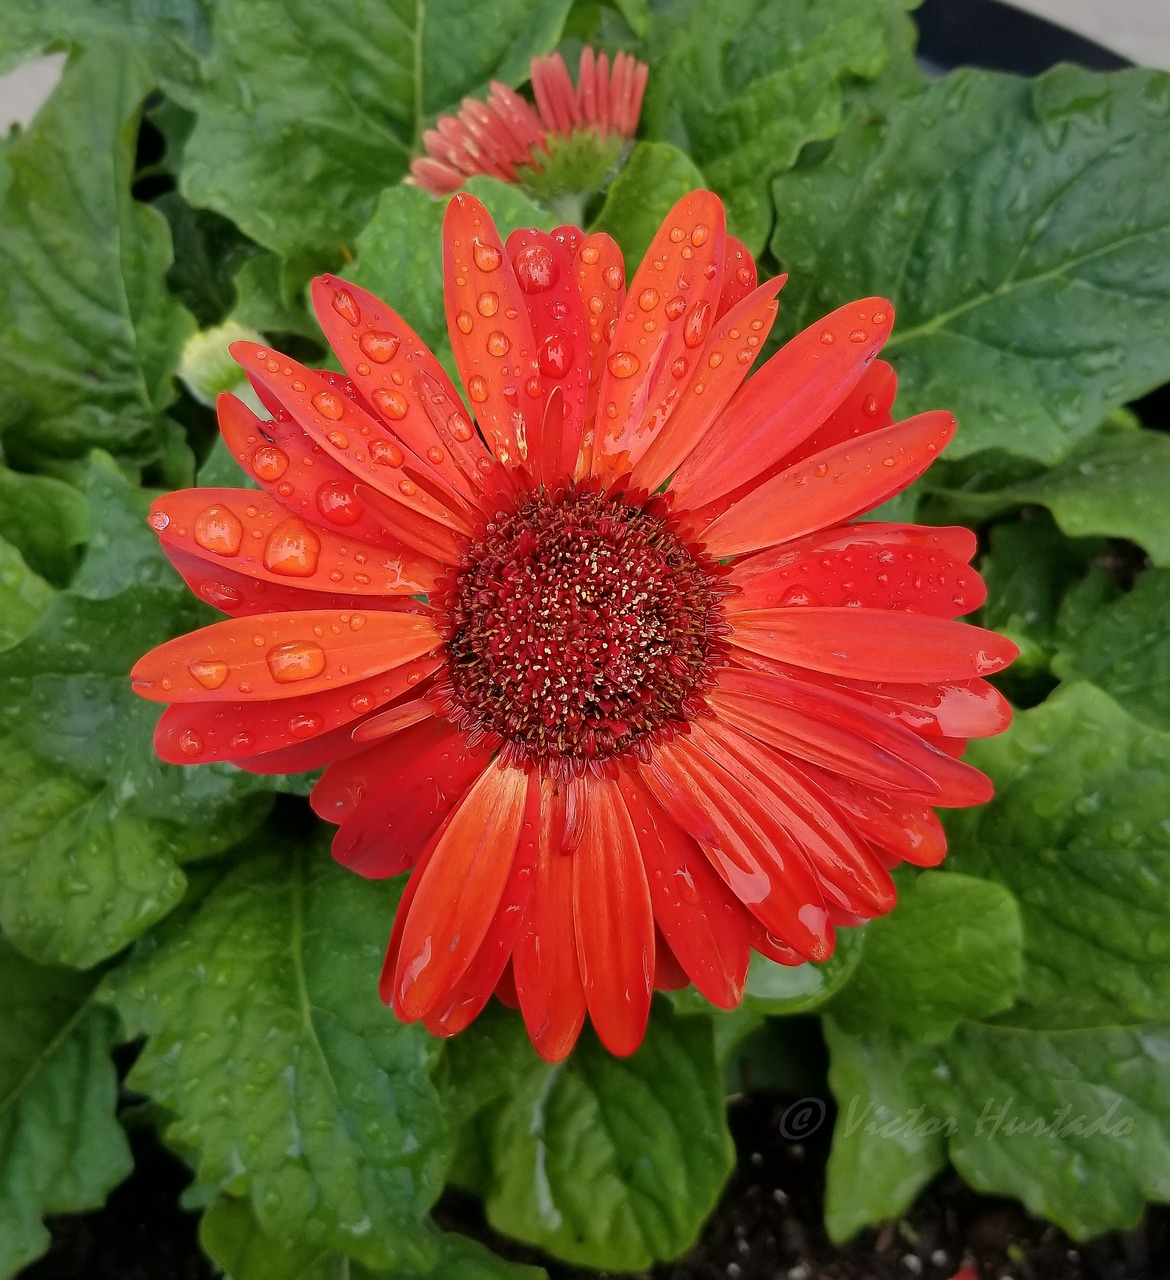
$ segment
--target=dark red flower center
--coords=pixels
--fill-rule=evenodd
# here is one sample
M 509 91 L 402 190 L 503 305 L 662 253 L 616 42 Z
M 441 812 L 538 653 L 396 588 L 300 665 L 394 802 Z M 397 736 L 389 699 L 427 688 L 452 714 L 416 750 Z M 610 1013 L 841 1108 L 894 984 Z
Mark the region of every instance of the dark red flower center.
M 466 730 L 497 740 L 510 762 L 536 765 L 554 774 L 575 773 L 619 755 L 647 756 L 651 745 L 672 734 L 701 711 L 723 653 L 725 590 L 718 565 L 687 544 L 658 505 L 574 488 L 560 494 L 526 494 L 511 513 L 499 513 L 470 546 L 444 600 L 449 660 L 447 712 Z

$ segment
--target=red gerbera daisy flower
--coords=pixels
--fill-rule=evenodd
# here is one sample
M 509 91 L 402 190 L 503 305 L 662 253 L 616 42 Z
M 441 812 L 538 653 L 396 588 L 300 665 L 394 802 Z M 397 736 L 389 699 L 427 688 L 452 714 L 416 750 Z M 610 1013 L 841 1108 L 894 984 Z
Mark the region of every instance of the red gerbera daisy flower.
M 894 371 L 876 357 L 894 321 L 886 300 L 851 302 L 796 337 L 745 382 L 775 316 L 782 277 L 761 285 L 725 233 L 723 207 L 711 192 L 692 192 L 671 211 L 627 291 L 617 244 L 603 233 L 518 231 L 502 244 L 484 207 L 467 195 L 450 202 L 444 227 L 446 306 L 453 349 L 470 407 L 408 325 L 375 296 L 327 275 L 313 285 L 319 320 L 348 376 L 313 370 L 255 343 L 232 348 L 272 418 L 263 422 L 229 394 L 218 404 L 225 441 L 262 490 L 184 490 L 156 501 L 150 519 L 172 561 L 197 593 L 233 617 L 154 649 L 132 672 L 138 692 L 166 703 L 156 747 L 167 761 L 231 760 L 268 772 L 327 767 L 311 802 L 338 829 L 334 856 L 357 873 L 378 878 L 412 870 L 395 921 L 381 988 L 399 1016 L 445 1036 L 467 1026 L 494 992 L 520 1008 L 538 1052 L 553 1061 L 569 1052 L 588 1012 L 604 1044 L 623 1055 L 641 1042 L 653 990 L 691 983 L 719 1007 L 739 1002 L 752 948 L 786 965 L 830 955 L 835 930 L 889 910 L 895 863 L 937 864 L 946 846 L 933 807 L 980 804 L 992 794 L 987 778 L 957 759 L 967 738 L 1002 731 L 1010 708 L 985 680 L 1017 652 L 999 635 L 951 620 L 983 601 L 968 530 L 851 521 L 914 481 L 952 437 L 953 417 L 937 411 L 893 423 Z
M 598 187 L 636 130 L 648 74 L 647 65 L 620 51 L 611 66 L 607 55 L 586 47 L 581 54 L 576 88 L 559 53 L 531 60 L 531 79 L 536 109 L 508 86 L 495 81 L 485 102 L 467 97 L 457 115 L 440 117 L 422 139 L 427 155 L 411 162 L 412 180 L 434 195 L 445 195 L 459 188 L 469 176 L 484 175 L 513 183 L 520 182 L 552 195 Z

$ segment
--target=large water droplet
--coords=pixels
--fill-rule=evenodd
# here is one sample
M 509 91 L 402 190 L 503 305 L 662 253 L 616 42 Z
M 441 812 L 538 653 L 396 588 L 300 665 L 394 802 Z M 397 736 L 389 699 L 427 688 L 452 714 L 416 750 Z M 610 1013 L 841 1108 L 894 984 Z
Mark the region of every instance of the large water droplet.
M 288 723 L 289 732 L 296 738 L 306 738 L 315 734 L 321 729 L 323 722 L 319 715 L 308 713 L 302 713 L 291 717 Z
M 494 316 L 498 310 L 499 304 L 498 294 L 493 291 L 485 291 L 479 295 L 476 301 L 476 306 L 479 314 L 485 317 Z
M 522 291 L 530 295 L 546 291 L 555 285 L 559 278 L 559 270 L 555 257 L 545 245 L 534 245 L 521 250 L 513 260 L 515 272 Z M 598 255 L 597 250 L 592 248 L 582 252 L 583 261 L 596 262 Z M 590 258 L 585 256 L 589 251 L 594 255 Z
M 170 525 L 170 517 L 165 513 L 160 511 L 151 513 L 148 518 L 148 524 L 157 532 L 162 532 Z
M 616 378 L 623 379 L 633 376 L 639 369 L 640 363 L 637 357 L 629 352 L 620 351 L 612 354 L 608 359 L 607 366 L 611 374 Z
M 280 684 L 291 683 L 315 678 L 324 672 L 326 665 L 326 655 L 321 646 L 311 641 L 298 641 L 275 646 L 269 650 L 266 659 L 273 680 Z
M 685 321 L 683 333 L 684 344 L 689 348 L 699 347 L 706 339 L 711 313 L 710 303 L 705 300 L 700 300 L 692 308 Z
M 479 375 L 473 375 L 467 382 L 468 395 L 473 402 L 482 403 L 488 399 L 488 388 L 486 379 Z
M 320 513 L 333 524 L 346 527 L 356 524 L 362 518 L 363 510 L 357 499 L 353 485 L 347 482 L 334 480 L 323 484 L 317 489 L 316 504 Z
M 203 687 L 209 690 L 213 690 L 220 687 L 227 679 L 229 672 L 229 667 L 226 662 L 214 660 L 206 661 L 193 661 L 188 664 L 188 670 L 195 680 Z
M 510 350 L 511 344 L 506 334 L 498 330 L 494 330 L 489 335 L 487 341 L 487 348 L 490 354 L 497 357 L 502 357 Z
M 324 390 L 312 395 L 311 403 L 323 417 L 334 421 L 338 420 L 344 415 L 344 399 L 330 390 Z
M 226 506 L 215 504 L 204 509 L 196 519 L 194 526 L 194 539 L 199 546 L 220 556 L 233 557 L 238 554 L 243 536 L 243 524 Z
M 369 449 L 370 457 L 375 464 L 392 467 L 398 467 L 402 465 L 404 458 L 403 452 L 397 445 L 390 441 L 381 439 L 377 439 L 370 442 Z
M 399 392 L 384 388 L 378 388 L 372 394 L 371 399 L 375 406 L 386 419 L 396 421 L 403 419 L 408 411 L 408 404 L 406 398 Z
M 580 251 L 581 261 L 588 265 L 594 265 L 599 261 L 600 255 L 599 249 L 593 245 L 586 245 Z
M 501 252 L 492 244 L 484 243 L 477 236 L 472 243 L 472 253 L 475 264 L 481 271 L 490 272 L 498 268 L 501 260 Z
M 195 756 L 201 753 L 203 749 L 203 740 L 194 729 L 188 728 L 180 732 L 178 739 L 178 743 L 183 753 L 189 756 Z
M 253 472 L 262 480 L 273 482 L 279 479 L 283 475 L 289 464 L 289 457 L 283 450 L 271 445 L 265 445 L 257 448 L 252 457 L 251 464 Z
M 388 363 L 396 353 L 400 344 L 399 339 L 394 335 L 384 331 L 368 330 L 359 337 L 359 347 L 368 358 L 376 363 Z
M 361 320 L 360 310 L 353 296 L 347 290 L 340 290 L 334 294 L 332 301 L 333 309 L 353 326 L 357 326 Z
M 321 546 L 320 539 L 310 527 L 300 520 L 294 517 L 282 522 L 269 537 L 264 550 L 264 565 L 270 572 L 293 577 L 310 577 L 316 572 Z
M 553 335 L 543 340 L 538 350 L 538 365 L 545 376 L 556 379 L 562 379 L 571 371 L 573 362 L 573 350 L 571 345 L 563 336 Z
M 472 315 L 467 310 L 460 310 L 456 316 L 456 325 L 463 334 L 470 334 L 473 328 L 474 323 Z

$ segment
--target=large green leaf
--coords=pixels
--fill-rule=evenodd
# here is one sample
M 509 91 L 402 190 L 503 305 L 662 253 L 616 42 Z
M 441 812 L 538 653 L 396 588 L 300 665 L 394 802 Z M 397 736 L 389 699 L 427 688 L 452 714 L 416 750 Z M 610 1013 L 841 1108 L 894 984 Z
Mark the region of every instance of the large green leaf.
M 675 142 L 686 149 L 727 204 L 729 226 L 757 255 L 765 244 L 773 221 L 769 185 L 775 176 L 793 165 L 805 144 L 835 136 L 842 123 L 842 82 L 852 77 L 873 78 L 887 61 L 886 18 L 891 9 L 909 7 L 884 0 L 731 0 L 682 0 L 655 8 L 646 38 L 652 68 L 643 113 L 643 135 Z
M 628 277 L 632 278 L 659 227 L 675 203 L 690 191 L 704 187 L 707 181 L 689 156 L 673 144 L 662 142 L 640 142 L 634 148 L 627 163 L 609 187 L 604 204 L 592 229 L 607 232 L 617 240 L 623 252 Z
M 954 1117 L 948 1142 L 952 1162 L 977 1190 L 1017 1197 L 1033 1211 L 1053 1220 L 1078 1239 L 1138 1223 L 1144 1200 L 1170 1201 L 1170 1026 L 1045 1033 L 971 1023 L 934 1059 L 926 1059 L 916 1078 L 920 1084 L 929 1079 L 934 1114 Z
M 116 1119 L 117 1077 L 108 1052 L 115 1036 L 115 1018 L 90 1002 L 96 978 L 57 968 L 43 968 L 22 957 L 6 942 L 0 939 L 0 1277 L 8 1277 L 43 1252 L 50 1238 L 41 1220 L 45 1215 L 79 1211 L 100 1206 L 109 1190 L 124 1178 L 133 1164 L 125 1137 Z
M 362 880 L 334 865 L 325 854 L 302 848 L 254 857 L 230 872 L 180 930 L 168 931 L 156 950 L 147 949 L 112 980 L 114 997 L 129 1034 L 149 1036 L 129 1081 L 175 1114 L 167 1136 L 189 1154 L 201 1182 L 235 1195 L 248 1194 L 261 1230 L 279 1239 L 339 1250 L 370 1266 L 430 1266 L 435 1249 L 421 1222 L 441 1189 L 450 1153 L 449 1129 L 430 1075 L 440 1047 L 420 1026 L 401 1025 L 378 999 L 377 977 L 400 886 Z
M 370 218 L 379 192 L 403 176 L 425 129 L 437 113 L 455 109 L 464 95 L 482 93 L 492 78 L 516 84 L 527 78 L 530 56 L 547 52 L 558 40 L 569 0 L 504 0 L 485 7 L 466 0 L 366 0 L 358 6 L 335 0 L 220 0 L 216 13 L 207 89 L 196 127 L 186 147 L 182 186 L 189 200 L 226 214 L 256 241 L 289 258 L 334 258 Z
M 1132 715 L 1160 729 L 1170 730 L 1170 570 L 1151 570 L 1141 575 L 1130 593 L 1123 595 L 1097 614 L 1066 643 L 1053 666 L 1062 679 L 1086 678 L 1104 689 Z
M 0 466 L 0 536 L 15 545 L 31 568 L 57 585 L 63 585 L 76 567 L 78 549 L 87 541 L 90 531 L 89 509 L 84 497 L 69 484 L 47 477 L 24 475 Z
M 962 1019 L 986 1018 L 1011 1006 L 1019 985 L 1022 968 L 1021 915 L 1010 893 L 997 883 L 949 872 L 922 873 L 913 883 L 901 889 L 896 910 L 868 925 L 864 955 L 848 983 L 832 1001 L 831 1015 L 847 1031 L 854 1033 L 900 1031 L 918 1038 L 945 1039 Z
M 1001 737 L 971 745 L 968 758 L 996 782 L 997 799 L 981 809 L 956 812 L 949 821 L 954 867 L 996 879 L 1013 890 L 1023 913 L 1026 962 L 1019 1006 L 1008 1016 L 1012 1022 L 1042 1028 L 1080 1028 L 1130 1025 L 1164 1017 L 1170 998 L 1170 835 L 1165 818 L 1170 810 L 1170 736 L 1135 720 L 1092 684 L 1068 685 L 1038 708 L 1018 714 L 1011 729 Z
M 200 78 L 200 61 L 210 42 L 210 15 L 215 0 L 92 0 L 88 3 L 77 3 L 73 0 L 7 0 L 0 35 L 0 67 L 6 68 L 36 53 L 70 44 L 89 45 L 108 33 L 123 36 L 138 47 L 171 97 L 190 106 L 196 100 Z
M 773 186 L 778 216 L 772 249 L 791 274 L 780 322 L 790 332 L 856 296 L 888 295 L 898 309 L 898 324 L 886 349 L 899 370 L 903 414 L 942 406 L 955 412 L 961 425 L 951 455 L 996 447 L 1047 462 L 1057 462 L 1113 408 L 1170 377 L 1170 75 L 1142 70 L 1100 75 L 1064 65 L 1033 83 L 971 70 L 954 73 L 884 116 L 860 118 L 842 133 L 825 162 L 782 175 Z
M 929 1106 L 916 1082 L 909 1078 L 909 1070 L 922 1057 L 922 1049 L 898 1033 L 876 1030 L 864 1036 L 850 1036 L 829 1017 L 823 1023 L 830 1054 L 829 1080 L 838 1110 L 826 1173 L 825 1224 L 833 1240 L 845 1240 L 864 1227 L 903 1214 L 926 1182 L 946 1164 L 946 1135 L 955 1123 Z
M 19 641 L 32 627 L 51 600 L 53 592 L 49 584 L 31 570 L 16 547 L 0 537 L 0 651 Z
M 130 196 L 141 105 L 155 79 L 140 55 L 126 44 L 103 39 L 74 61 L 27 133 L 13 140 L 0 164 L 0 369 L 7 402 L 0 421 L 6 451 L 17 459 L 82 456 L 93 444 L 128 454 L 152 455 L 160 450 L 164 433 L 158 416 L 174 397 L 171 376 L 192 320 L 167 292 L 165 278 L 171 259 L 171 239 L 163 215 Z
M 21 642 L 0 655 L 0 922 L 11 940 L 34 959 L 86 967 L 117 951 L 172 908 L 182 896 L 185 881 L 176 861 L 214 854 L 243 836 L 264 818 L 274 782 L 222 764 L 188 768 L 163 764 L 155 758 L 151 740 L 159 709 L 131 693 L 127 671 L 150 646 L 207 621 L 211 612 L 192 598 L 166 564 L 142 518 L 151 494 L 128 485 L 107 461 L 91 465 L 89 495 L 96 532 L 73 587 L 56 595 Z
M 552 1067 L 533 1059 L 493 1118 L 490 1138 L 491 1175 L 485 1208 L 495 1229 L 540 1246 L 559 1258 L 596 1267 L 635 1270 L 682 1253 L 693 1243 L 732 1166 L 733 1156 L 709 1020 L 677 1017 L 659 1002 L 640 1050 L 626 1060 L 610 1056 L 591 1033 L 585 1035 L 568 1061 Z

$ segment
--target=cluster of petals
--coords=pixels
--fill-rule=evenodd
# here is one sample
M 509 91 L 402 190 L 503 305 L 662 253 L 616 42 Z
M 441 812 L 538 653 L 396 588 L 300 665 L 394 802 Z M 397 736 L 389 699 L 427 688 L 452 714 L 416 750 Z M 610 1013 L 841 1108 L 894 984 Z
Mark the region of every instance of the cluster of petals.
M 649 67 L 624 51 L 616 54 L 611 65 L 608 55 L 586 46 L 581 53 L 577 83 L 575 88 L 560 53 L 532 59 L 530 76 L 536 108 L 504 83 L 492 82 L 486 101 L 466 97 L 457 115 L 440 117 L 422 140 L 426 154 L 411 162 L 413 182 L 438 197 L 457 190 L 470 176 L 485 175 L 510 183 L 519 182 L 523 169 L 539 171 L 547 158 L 550 140 L 590 132 L 600 140 L 631 138 L 637 128 Z
M 180 764 L 229 759 L 260 773 L 326 769 L 311 797 L 315 812 L 338 827 L 333 856 L 364 877 L 410 874 L 395 918 L 380 990 L 399 1016 L 447 1036 L 468 1025 L 493 994 L 520 1010 L 539 1054 L 554 1061 L 569 1053 L 587 1017 L 612 1053 L 630 1054 L 643 1038 L 653 991 L 691 984 L 724 1009 L 740 1001 L 752 950 L 784 965 L 829 957 L 835 932 L 890 910 L 894 865 L 937 865 L 946 843 L 934 808 L 976 805 L 991 797 L 990 781 L 959 758 L 968 739 L 1002 731 L 1011 710 L 986 678 L 1016 656 L 1010 641 L 957 619 L 984 601 L 969 530 L 856 519 L 915 481 L 951 439 L 955 420 L 940 410 L 894 422 L 895 372 L 877 356 L 894 323 L 890 303 L 874 297 L 848 303 L 787 342 L 749 378 L 777 313 L 782 277 L 757 285 L 754 263 L 727 233 L 721 201 L 697 190 L 671 211 L 628 286 L 618 245 L 604 233 L 517 231 L 502 243 L 485 208 L 467 194 L 450 201 L 444 227 L 445 308 L 461 389 L 403 319 L 370 293 L 329 275 L 313 282 L 318 318 L 345 374 L 314 370 L 265 346 L 241 342 L 232 349 L 269 415 L 264 420 L 227 394 L 218 412 L 226 444 L 258 488 L 185 490 L 158 499 L 149 518 L 172 562 L 198 596 L 231 616 L 146 654 L 132 674 L 141 695 L 167 703 L 155 739 L 161 757 Z M 703 613 L 696 629 L 667 618 L 653 644 L 645 637 L 656 569 L 625 573 L 619 550 L 651 557 L 664 547 L 660 598 Z M 549 522 L 585 513 L 557 547 L 566 568 L 540 563 L 527 511 Z M 536 683 L 542 663 L 574 694 L 562 718 Z M 631 644 L 673 699 L 665 709 L 646 696 Z M 462 688 L 456 657 L 470 643 L 479 684 Z M 525 599 L 550 616 L 515 618 Z M 541 625 L 538 650 L 518 633 Z

